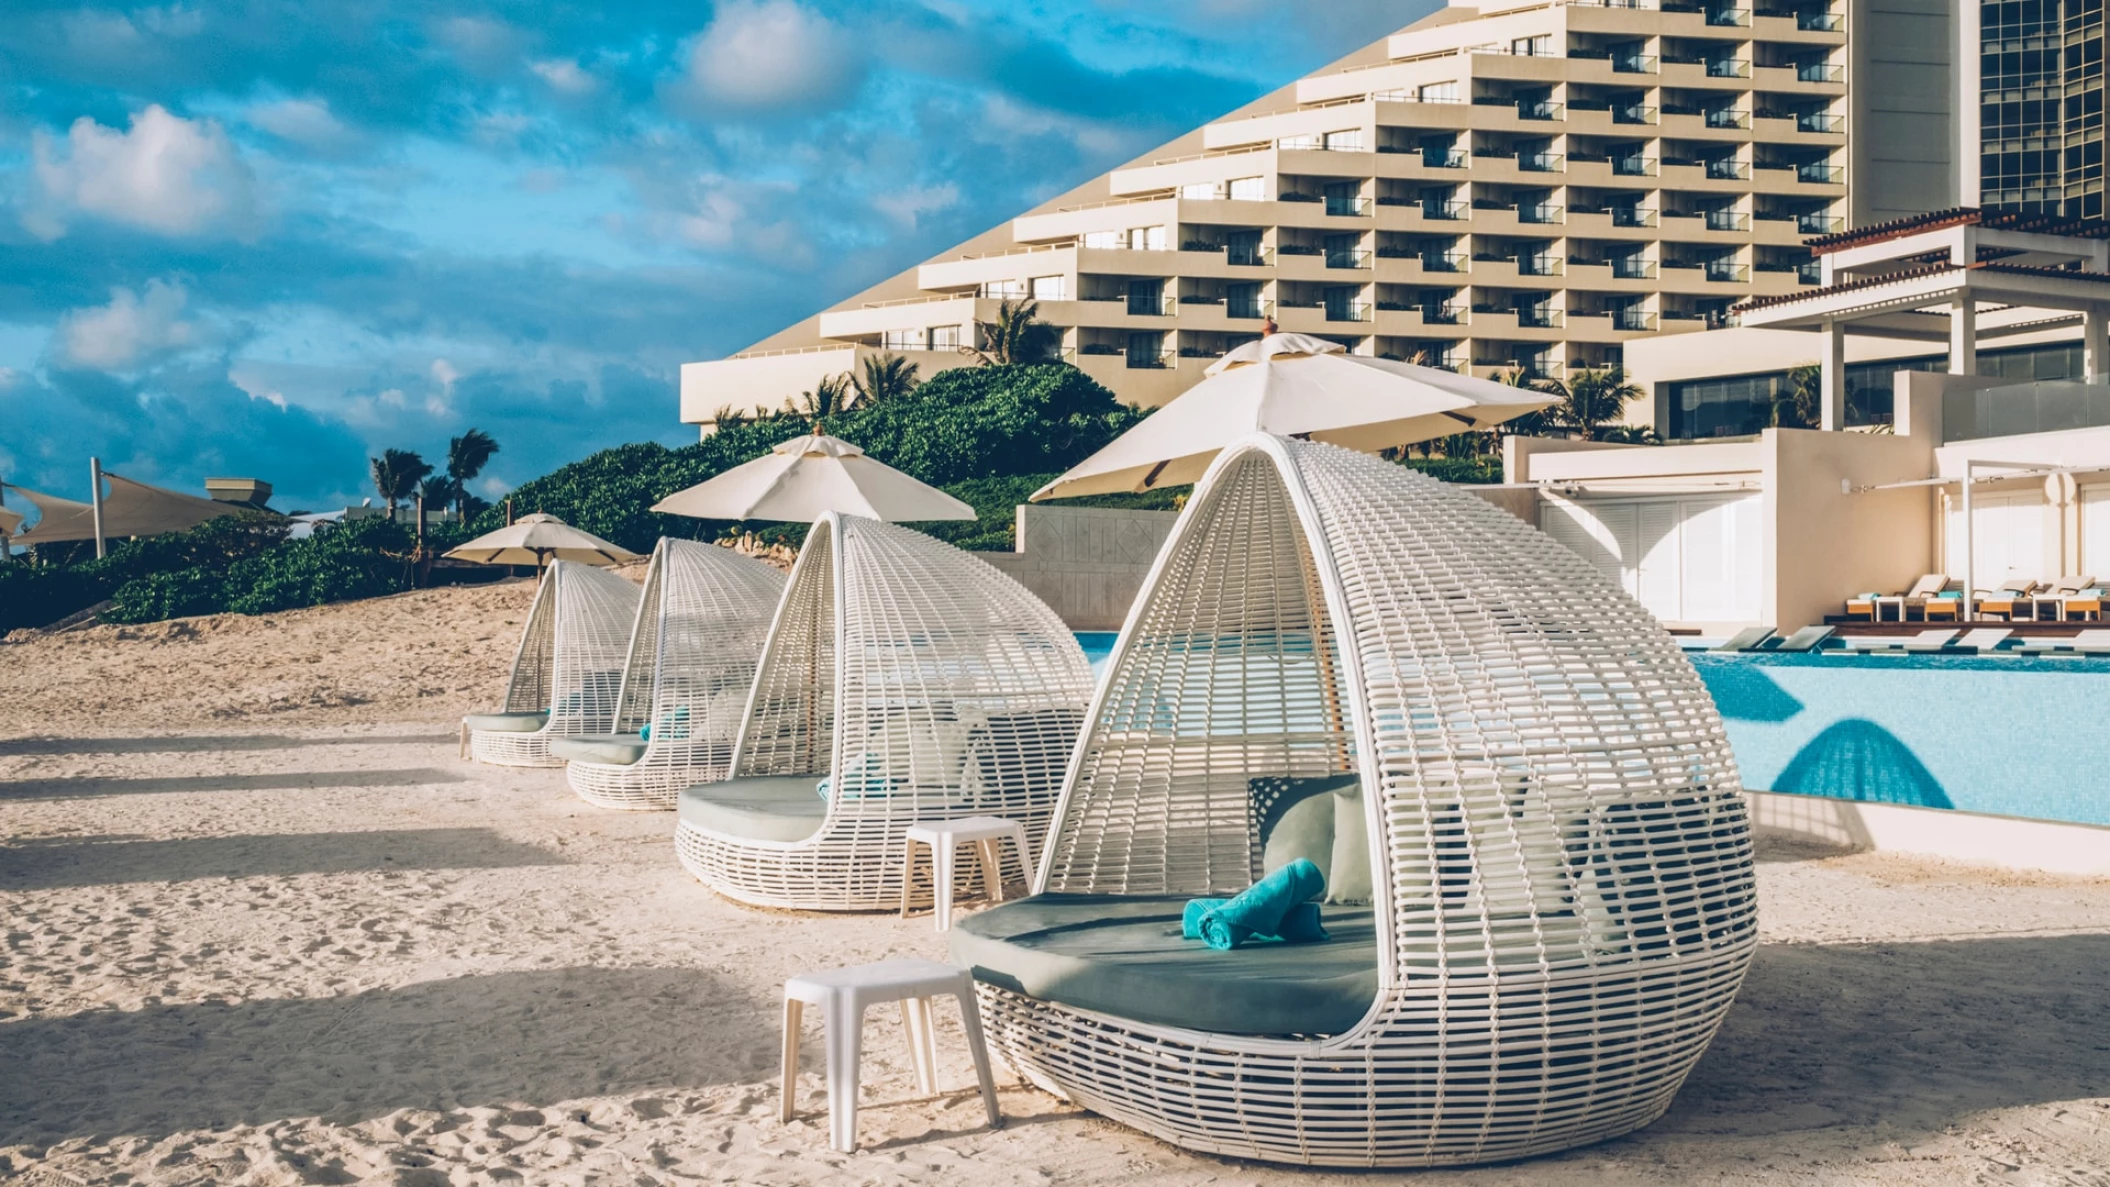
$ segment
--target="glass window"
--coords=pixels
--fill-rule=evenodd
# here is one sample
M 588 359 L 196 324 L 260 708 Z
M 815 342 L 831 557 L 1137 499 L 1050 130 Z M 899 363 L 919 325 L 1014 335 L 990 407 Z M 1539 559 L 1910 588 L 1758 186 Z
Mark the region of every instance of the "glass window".
M 961 328 L 956 325 L 931 327 L 929 335 L 929 349 L 936 351 L 953 351 L 958 349 L 961 343 Z
M 1265 201 L 1265 179 L 1262 177 L 1234 178 L 1228 182 L 1228 195 L 1231 200 L 1248 201 Z
M 1187 184 L 1179 188 L 1179 196 L 1184 199 L 1191 200 L 1214 200 L 1220 195 L 1217 185 L 1211 182 Z
M 1029 293 L 1027 282 L 1020 280 L 998 280 L 986 282 L 982 287 L 981 296 L 986 299 L 1007 300 L 1014 300 L 1026 297 Z
M 1455 80 L 1419 85 L 1416 94 L 1418 101 L 1426 103 L 1449 103 L 1453 104 L 1462 102 L 1459 83 Z
M 1119 231 L 1094 231 L 1084 233 L 1083 244 L 1088 249 L 1113 249 L 1123 247 L 1126 237 Z
M 1030 282 L 1032 298 L 1041 301 L 1059 301 L 1068 299 L 1068 290 L 1067 277 L 1062 275 L 1034 277 Z
M 927 330 L 920 329 L 909 329 L 889 330 L 882 333 L 882 348 L 892 351 L 920 351 L 927 348 Z

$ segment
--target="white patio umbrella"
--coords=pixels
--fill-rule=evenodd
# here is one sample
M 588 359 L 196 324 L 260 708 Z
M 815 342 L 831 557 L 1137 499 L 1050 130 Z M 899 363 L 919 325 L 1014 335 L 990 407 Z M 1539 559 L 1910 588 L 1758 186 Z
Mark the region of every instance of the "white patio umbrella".
M 778 443 L 770 454 L 731 469 L 697 485 L 672 494 L 653 506 L 653 511 L 705 519 L 810 522 L 831 511 L 895 522 L 976 519 L 971 505 L 866 455 L 857 445 L 821 433 L 817 426 L 813 435 Z
M 1031 499 L 1139 491 L 1196 482 L 1222 448 L 1254 431 L 1306 438 L 1369 452 L 1493 426 L 1555 402 L 1545 394 L 1440 369 L 1349 354 L 1337 342 L 1285 332 L 1238 347 L 1208 369 L 1209 377 L 1162 407 L 1131 430 L 1032 495 Z
M 610 567 L 638 559 L 638 555 L 544 513 L 522 516 L 511 525 L 473 539 L 445 553 L 445 557 L 477 563 L 503 565 L 543 565 L 549 560 L 556 559 Z

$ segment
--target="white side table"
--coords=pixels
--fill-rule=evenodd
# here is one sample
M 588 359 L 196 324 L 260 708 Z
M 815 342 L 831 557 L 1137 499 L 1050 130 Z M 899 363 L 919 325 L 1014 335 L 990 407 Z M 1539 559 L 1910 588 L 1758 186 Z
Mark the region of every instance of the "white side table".
M 782 1119 L 787 1122 L 794 1118 L 798 1053 L 803 1006 L 816 1006 L 824 1018 L 831 1147 L 854 1152 L 864 1012 L 869 1005 L 900 1001 L 919 1090 L 925 1096 L 936 1094 L 936 1056 L 930 998 L 949 994 L 958 1000 L 963 1026 L 991 1128 L 1000 1128 L 1002 1123 L 970 974 L 960 967 L 919 959 L 900 959 L 800 975 L 786 982 L 782 1058 Z
M 917 823 L 906 830 L 901 913 L 905 919 L 909 915 L 917 844 L 925 845 L 932 850 L 936 931 L 948 931 L 952 907 L 957 845 L 974 842 L 981 860 L 986 890 L 992 901 L 1002 902 L 1001 842 L 1008 838 L 1015 845 L 1021 865 L 1031 874 L 1032 867 L 1023 826 L 1016 821 L 994 817 L 981 816 Z

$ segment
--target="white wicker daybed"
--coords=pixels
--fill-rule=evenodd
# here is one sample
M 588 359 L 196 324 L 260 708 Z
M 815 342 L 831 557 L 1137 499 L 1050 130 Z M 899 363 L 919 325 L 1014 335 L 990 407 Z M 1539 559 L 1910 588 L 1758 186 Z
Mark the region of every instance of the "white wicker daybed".
M 611 732 L 552 740 L 551 756 L 569 761 L 568 782 L 587 803 L 614 809 L 673 809 L 682 787 L 725 778 L 758 658 L 786 579 L 768 564 L 714 544 L 662 538 L 644 583 Z
M 1585 561 L 1479 497 L 1371 456 L 1277 437 L 1252 437 L 1225 451 L 1198 487 L 1131 612 L 1069 771 L 1033 897 L 988 909 L 954 927 L 953 956 L 974 971 L 993 1043 L 1027 1077 L 1106 1116 L 1194 1150 L 1268 1161 L 1331 1166 L 1427 1166 L 1513 1159 L 1611 1138 L 1660 1117 L 1716 1030 L 1742 978 L 1757 937 L 1750 827 L 1722 724 L 1695 671 L 1661 627 Z M 1212 951 L 1178 937 L 1184 899 L 1235 893 L 1290 856 L 1313 856 L 1345 902 L 1323 908 L 1331 942 Z
M 1044 837 L 1065 762 L 1074 744 L 1093 683 L 1076 638 L 1042 601 L 985 562 L 922 533 L 870 519 L 831 513 L 812 526 L 774 620 L 735 752 L 733 780 L 690 787 L 680 796 L 677 851 L 687 869 L 724 896 L 755 905 L 814 910 L 891 910 L 901 905 L 904 831 L 915 822 L 988 814 L 1018 820 L 1036 847 Z M 1008 876 L 1031 877 L 1007 851 Z
M 634 583 L 596 566 L 559 560 L 545 571 L 515 656 L 502 712 L 465 716 L 462 723 L 466 753 L 480 762 L 509 766 L 548 767 L 563 765 L 563 760 L 549 756 L 550 738 L 608 731 L 613 718 L 625 654 L 640 592 Z

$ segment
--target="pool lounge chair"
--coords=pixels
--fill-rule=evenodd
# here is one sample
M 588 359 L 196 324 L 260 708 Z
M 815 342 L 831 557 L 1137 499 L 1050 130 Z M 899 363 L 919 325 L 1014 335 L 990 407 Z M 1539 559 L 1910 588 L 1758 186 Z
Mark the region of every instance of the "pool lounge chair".
M 556 737 L 609 732 L 620 684 L 623 660 L 639 597 L 639 586 L 607 570 L 582 563 L 555 561 L 546 569 L 518 645 L 502 712 L 463 717 L 464 753 L 482 762 L 506 766 L 556 767 L 565 761 L 549 756 L 549 741 Z
M 1742 652 L 1760 650 L 1768 640 L 1773 639 L 1775 632 L 1771 627 L 1747 627 L 1711 649 L 1717 652 Z
M 1890 610 L 1888 620 L 1905 622 L 1916 609 L 1925 618 L 1927 606 L 1949 587 L 1950 579 L 1944 574 L 1923 574 L 1905 593 L 1892 595 L 1874 594 L 1847 599 L 1847 617 L 1886 621 L 1886 607 Z M 1953 608 L 1937 607 L 1937 613 L 1948 611 L 1953 614 Z
M 1976 616 L 1981 618 L 1996 614 L 2012 622 L 2018 615 L 2026 618 L 2034 616 L 2033 594 L 2044 585 L 2033 578 L 2013 578 L 2003 583 L 1997 591 L 1978 591 L 1975 596 Z
M 1927 629 L 1911 637 L 1891 636 L 1842 636 L 1842 642 L 1849 651 L 1865 653 L 1895 653 L 1939 651 L 1948 646 L 1959 634 L 1955 629 Z
M 906 528 L 856 516 L 829 514 L 812 526 L 774 617 L 736 743 L 730 781 L 693 785 L 680 794 L 675 848 L 684 867 L 724 897 L 763 907 L 841 911 L 898 909 L 903 899 L 905 831 L 914 823 L 974 816 L 1000 816 L 1023 824 L 1032 853 L 1044 840 L 1060 782 L 1094 686 L 1090 668 L 1075 637 L 1047 605 L 1010 577 L 954 546 Z M 1007 847 L 1003 879 L 1028 880 L 1032 871 Z M 980 871 L 974 863 L 959 865 L 956 886 L 964 890 Z
M 1957 641 L 1940 649 L 1946 652 L 1958 654 L 1980 654 L 1997 650 L 2013 633 L 2010 628 L 1988 627 L 1969 630 Z
M 603 808 L 671 810 L 684 786 L 725 777 L 756 664 L 785 583 L 784 574 L 764 562 L 709 543 L 662 538 L 655 549 L 635 619 L 611 733 L 553 740 L 551 755 L 568 760 L 567 780 L 580 799 Z
M 2088 575 L 2070 575 L 2049 584 L 2034 598 L 2029 617 L 2034 620 L 2041 620 L 2045 609 L 2050 608 L 2054 621 L 2065 621 L 2074 613 L 2092 613 L 2100 619 L 2101 613 L 2100 592 L 2091 596 L 2086 593 L 2095 586 L 2095 577 Z
M 1784 652 L 1808 652 L 1818 649 L 1826 641 L 1836 634 L 1836 628 L 1828 625 L 1817 625 L 1798 628 L 1780 641 L 1773 650 Z
M 1093 1111 L 1189 1149 L 1274 1163 L 1396 1168 L 1499 1162 L 1605 1141 L 1662 1115 L 1726 1014 L 1757 941 L 1751 829 L 1722 724 L 1691 662 L 1649 613 L 1583 559 L 1478 498 L 1377 458 L 1318 443 L 1252 436 L 1224 449 L 1196 489 L 1130 612 L 1071 766 L 1033 897 L 992 907 L 954 926 L 953 955 L 973 970 L 993 1043 L 1024 1075 Z M 1233 894 L 1297 855 L 1323 865 L 1337 904 L 1321 907 L 1332 941 L 1207 953 L 1179 936 L 1183 900 Z
M 2064 653 L 2094 656 L 2110 655 L 2110 628 L 2092 628 L 2082 630 L 2070 637 L 2024 638 L 2016 650 L 2030 654 L 2055 654 Z

